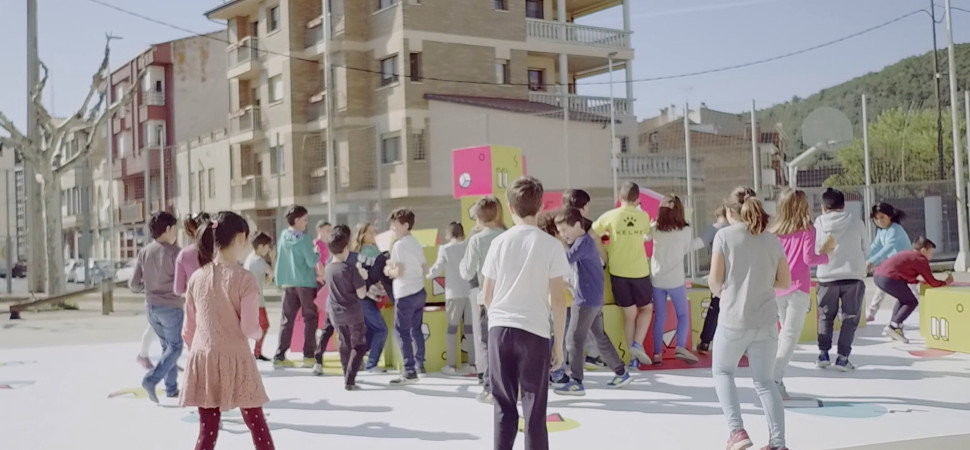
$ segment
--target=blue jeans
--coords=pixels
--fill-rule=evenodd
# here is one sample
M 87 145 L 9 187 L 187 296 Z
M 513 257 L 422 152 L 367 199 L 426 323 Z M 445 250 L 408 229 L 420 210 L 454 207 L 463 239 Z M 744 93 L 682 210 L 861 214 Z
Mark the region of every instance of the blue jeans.
M 396 300 L 395 313 L 394 334 L 401 351 L 405 375 L 416 375 L 416 365 L 423 367 L 425 354 L 425 342 L 422 329 L 423 321 L 423 311 L 426 301 L 426 291 L 422 288 L 419 292 Z
M 167 395 L 173 395 L 178 391 L 177 382 L 177 361 L 182 353 L 183 343 L 181 336 L 184 317 L 184 311 L 180 308 L 146 305 L 146 313 L 148 321 L 152 328 L 159 338 L 163 349 L 162 357 L 153 369 L 149 370 L 143 379 L 143 385 L 149 385 L 153 388 L 164 378 Z
M 676 334 L 676 347 L 686 347 L 686 341 L 690 331 L 688 300 L 685 285 L 669 289 L 653 287 L 654 310 L 653 327 L 653 347 L 654 354 L 661 354 L 663 346 L 663 336 L 665 328 L 667 301 L 668 296 L 673 304 L 676 314 L 677 321 Z
M 368 357 L 363 369 L 368 370 L 376 367 L 383 350 L 387 334 L 387 328 L 383 318 L 375 302 L 369 299 L 360 300 L 366 327 L 366 338 L 369 349 Z
M 712 351 L 713 356 L 712 369 L 716 392 L 731 433 L 744 429 L 741 407 L 735 382 L 735 374 L 742 355 L 746 353 L 756 392 L 760 399 L 768 425 L 770 435 L 769 446 L 781 448 L 785 446 L 785 413 L 780 393 L 774 381 L 773 372 L 778 345 L 778 329 L 774 323 L 760 328 L 750 329 L 736 329 L 719 326 L 716 331 Z

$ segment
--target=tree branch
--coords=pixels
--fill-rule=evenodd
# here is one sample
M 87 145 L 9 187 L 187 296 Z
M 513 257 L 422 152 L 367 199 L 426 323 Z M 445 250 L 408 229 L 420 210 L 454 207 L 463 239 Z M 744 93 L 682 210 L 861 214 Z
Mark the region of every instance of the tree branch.
M 43 103 L 42 98 L 43 92 L 49 77 L 49 71 L 47 66 L 41 61 L 39 63 L 42 70 L 43 76 L 35 86 L 33 92 L 31 92 L 31 102 L 34 104 L 37 117 L 36 116 L 38 126 L 43 130 L 53 133 L 53 129 L 55 125 L 52 118 Z
M 0 128 L 1 128 L 8 132 L 13 139 L 24 141 L 24 143 L 29 142 L 29 139 L 22 133 L 19 130 L 13 122 L 0 110 Z
M 69 131 L 75 127 L 79 121 L 83 121 L 88 113 L 88 109 L 91 101 L 95 94 L 101 92 L 101 86 L 104 85 L 106 89 L 111 89 L 110 82 L 110 70 L 108 66 L 110 50 L 110 39 L 106 41 L 103 59 L 99 68 L 92 78 L 92 82 L 89 88 L 89 91 L 84 101 L 77 111 L 76 111 L 61 128 Z M 100 108 L 101 102 L 99 99 L 98 105 Z

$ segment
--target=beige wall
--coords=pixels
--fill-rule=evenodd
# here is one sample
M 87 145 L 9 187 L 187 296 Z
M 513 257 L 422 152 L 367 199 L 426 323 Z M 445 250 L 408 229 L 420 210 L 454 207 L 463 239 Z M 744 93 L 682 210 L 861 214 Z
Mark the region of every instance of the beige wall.
M 612 186 L 609 151 L 610 135 L 609 128 L 599 123 L 569 122 L 569 163 L 571 178 L 568 187 L 566 181 L 566 160 L 563 155 L 563 124 L 561 120 L 531 116 L 524 114 L 472 107 L 437 101 L 430 101 L 431 119 L 430 159 L 431 165 L 431 190 L 434 195 L 451 195 L 451 150 L 489 144 L 519 147 L 526 158 L 528 173 L 541 179 L 548 190 L 562 190 L 570 187 L 588 189 Z M 486 114 L 488 126 L 486 131 Z
M 509 9 L 505 11 L 495 11 L 493 1 L 473 0 L 422 0 L 421 4 L 411 4 L 405 1 L 404 18 L 404 26 L 409 29 L 450 34 L 519 41 L 525 41 L 526 35 L 525 10 L 525 0 L 509 0 Z M 546 4 L 551 4 L 554 0 L 547 0 Z
M 229 107 L 229 83 L 226 78 L 227 64 L 226 42 L 227 32 L 223 31 L 211 35 L 195 37 L 172 42 L 170 47 L 172 54 L 172 86 L 165 86 L 166 90 L 171 88 L 174 105 L 173 118 L 175 142 L 180 142 L 210 131 L 227 127 Z
M 176 214 L 179 216 L 204 210 L 211 213 L 216 211 L 233 209 L 231 199 L 232 191 L 229 140 L 224 138 L 200 144 L 196 141 L 191 142 L 191 172 L 189 161 L 189 152 L 182 146 L 176 156 L 177 194 L 173 200 Z M 210 197 L 209 184 L 209 170 L 213 168 L 215 195 Z M 192 188 L 192 208 L 189 207 L 189 180 L 196 180 Z M 203 186 L 198 186 L 198 171 L 204 171 L 203 180 Z

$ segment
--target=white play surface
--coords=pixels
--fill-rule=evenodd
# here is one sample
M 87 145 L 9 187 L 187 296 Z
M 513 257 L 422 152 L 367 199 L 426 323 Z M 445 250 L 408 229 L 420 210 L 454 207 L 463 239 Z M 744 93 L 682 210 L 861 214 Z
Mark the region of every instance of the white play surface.
M 161 407 L 124 390 L 138 387 L 144 371 L 134 362 L 144 316 L 94 318 L 61 330 L 38 326 L 36 333 L 59 333 L 63 342 L 79 342 L 71 334 L 123 330 L 113 344 L 38 346 L 29 342 L 11 345 L 8 327 L 23 329 L 44 320 L 35 314 L 24 321 L 0 323 L 0 397 L 0 450 L 58 449 L 190 449 L 196 441 L 197 424 L 191 411 L 162 396 Z M 832 449 L 970 433 L 970 355 L 913 356 L 910 351 L 924 350 L 915 330 L 908 332 L 914 340 L 909 346 L 892 343 L 878 335 L 889 313 L 882 310 L 876 324 L 859 331 L 852 360 L 859 370 L 846 374 L 815 369 L 812 363 L 816 354 L 813 346 L 801 346 L 789 371 L 788 387 L 793 396 L 820 399 L 824 407 L 809 407 L 814 401 L 791 402 L 786 415 L 788 444 L 791 449 Z M 331 372 L 321 378 L 311 377 L 308 369 L 275 370 L 261 362 L 262 377 L 272 401 L 266 407 L 277 449 L 492 449 L 492 407 L 474 401 L 479 388 L 473 380 L 429 375 L 417 385 L 392 389 L 386 384 L 393 376 L 360 375 L 361 392 L 345 392 L 335 371 L 339 365 L 331 358 Z M 723 448 L 728 432 L 715 395 L 710 369 L 643 372 L 627 390 L 606 390 L 609 373 L 588 373 L 586 398 L 550 396 L 549 411 L 579 425 L 569 430 L 550 433 L 552 449 L 634 448 L 703 450 Z M 747 428 L 758 449 L 767 443 L 766 425 L 745 368 L 738 381 Z M 224 415 L 224 428 L 218 442 L 218 449 L 252 449 L 249 434 L 237 411 Z M 907 444 L 897 448 L 927 449 L 970 448 L 970 439 L 960 438 Z M 278 305 L 271 306 L 270 317 L 279 318 Z M 275 337 L 270 337 L 265 348 L 275 348 Z M 520 437 L 517 448 L 525 448 Z M 160 352 L 156 343 L 153 358 Z

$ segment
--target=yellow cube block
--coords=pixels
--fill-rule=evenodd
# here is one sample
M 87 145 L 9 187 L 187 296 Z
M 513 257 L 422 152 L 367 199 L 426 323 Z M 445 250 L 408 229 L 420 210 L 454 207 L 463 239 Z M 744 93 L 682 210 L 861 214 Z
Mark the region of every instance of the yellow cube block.
M 970 305 L 970 287 L 962 286 L 950 286 L 946 287 L 927 289 L 920 305 L 920 335 L 925 338 L 926 347 L 965 353 L 970 353 Z

